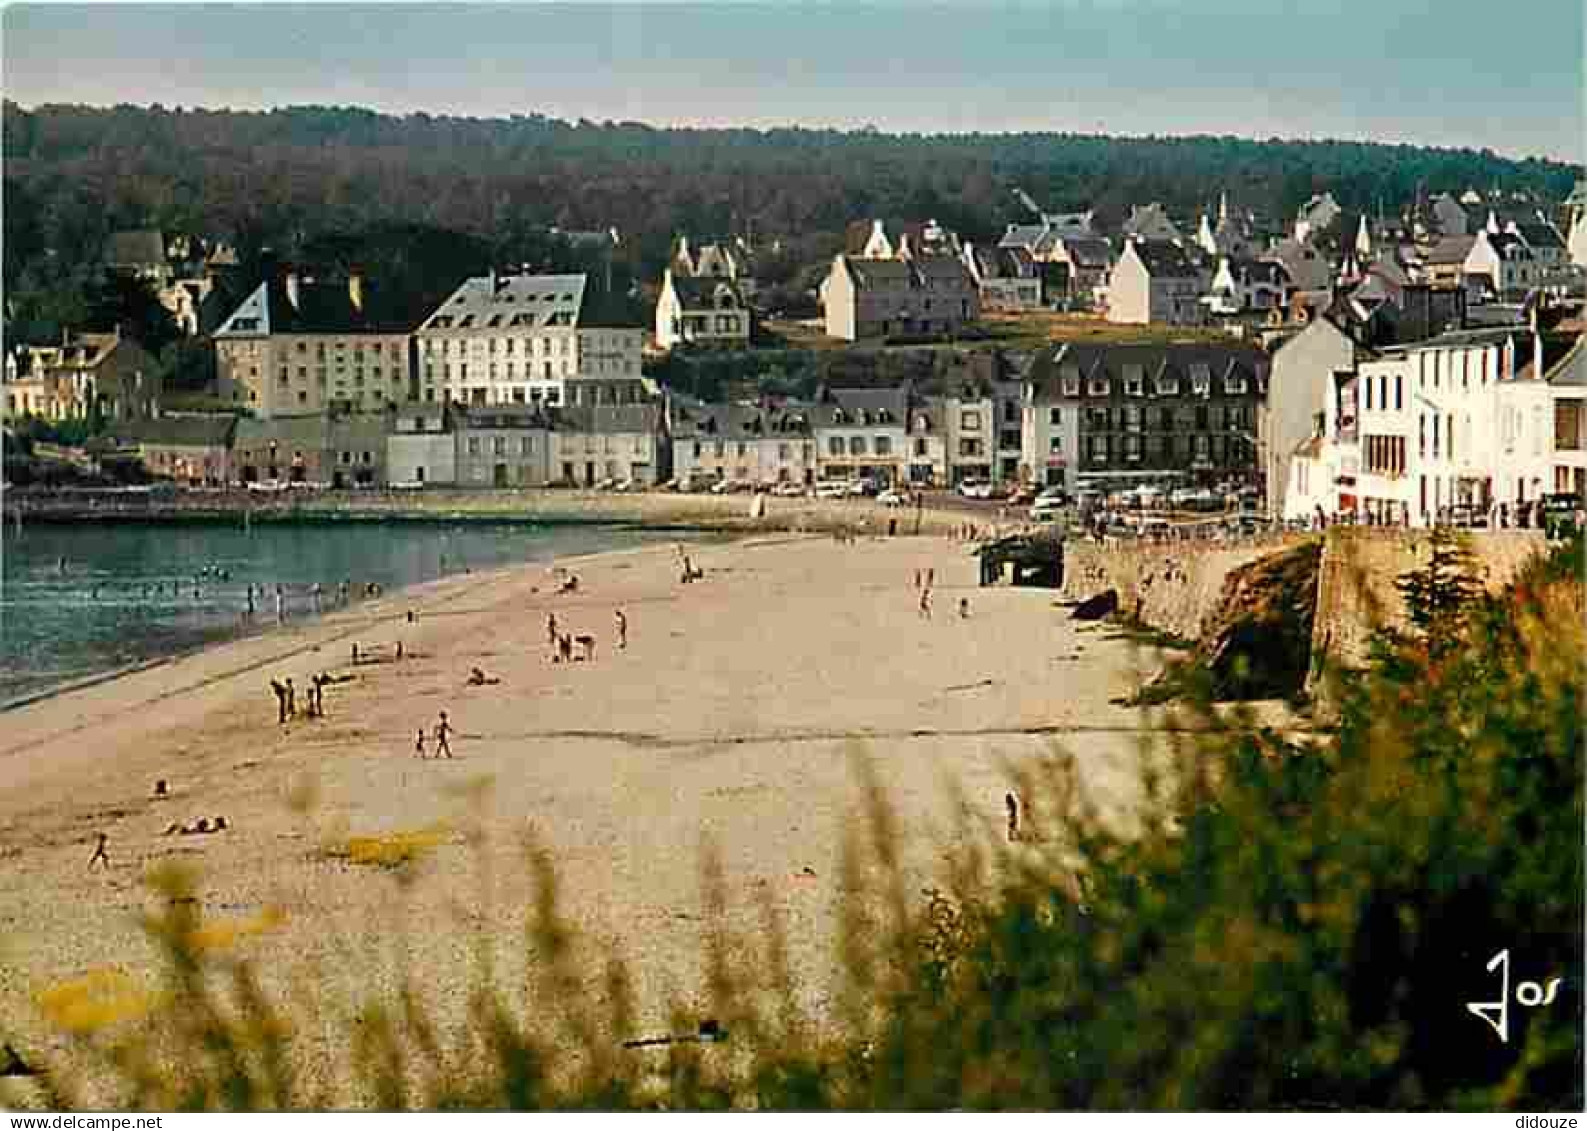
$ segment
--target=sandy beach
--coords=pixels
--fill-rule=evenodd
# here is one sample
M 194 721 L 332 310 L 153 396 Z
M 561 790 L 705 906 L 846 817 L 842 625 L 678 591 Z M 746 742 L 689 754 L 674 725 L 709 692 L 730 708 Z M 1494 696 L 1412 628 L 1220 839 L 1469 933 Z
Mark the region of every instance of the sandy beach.
M 959 839 L 954 787 L 989 834 L 1000 830 L 1012 766 L 1061 742 L 1077 756 L 1092 796 L 1125 807 L 1135 795 L 1141 716 L 1108 700 L 1134 688 L 1151 656 L 1077 627 L 1049 590 L 977 589 L 968 546 L 939 536 L 859 539 L 781 535 L 688 549 L 704 580 L 681 585 L 675 547 L 652 547 L 559 563 L 578 574 L 578 592 L 560 595 L 544 565 L 450 578 L 11 711 L 0 728 L 0 1019 L 34 1047 L 57 1047 L 32 1002 L 40 987 L 107 965 L 146 978 L 155 955 L 140 926 L 149 868 L 174 859 L 195 867 L 205 915 L 234 920 L 278 907 L 285 921 L 244 947 L 281 987 L 321 977 L 325 996 L 379 989 L 405 961 L 443 1013 L 462 1005 L 481 939 L 493 944 L 510 985 L 523 971 L 521 924 L 533 890 L 521 843 L 530 832 L 555 853 L 563 914 L 593 940 L 614 940 L 633 967 L 645 1025 L 663 1023 L 671 1001 L 698 1002 L 704 920 L 699 866 L 707 842 L 720 848 L 732 927 L 754 930 L 766 895 L 788 925 L 792 967 L 808 1009 L 821 1013 L 832 981 L 840 844 L 863 812 L 854 752 L 867 754 L 901 822 L 908 873 L 925 886 Z M 440 828 L 453 829 L 419 866 L 417 883 L 325 852 L 352 837 Z M 279 724 L 269 679 L 294 677 L 301 709 L 312 673 L 352 676 L 326 690 L 327 717 Z M 545 628 L 549 611 L 567 631 L 597 638 L 592 662 L 551 663 Z M 444 709 L 455 727 L 453 759 L 416 759 L 415 731 L 433 728 Z M 162 835 L 171 824 L 224 815 L 230 828 L 218 835 Z M 915 571 L 935 571 L 934 615 L 918 612 Z M 486 847 L 462 843 L 471 803 L 480 808 Z M 86 870 L 98 833 L 107 834 L 111 868 Z M 626 613 L 629 645 L 616 648 L 614 610 Z M 501 683 L 466 686 L 475 665 Z M 380 661 L 350 665 L 353 642 Z M 307 814 L 287 802 L 308 790 L 315 800 Z M 157 778 L 169 782 L 170 799 L 151 796 Z

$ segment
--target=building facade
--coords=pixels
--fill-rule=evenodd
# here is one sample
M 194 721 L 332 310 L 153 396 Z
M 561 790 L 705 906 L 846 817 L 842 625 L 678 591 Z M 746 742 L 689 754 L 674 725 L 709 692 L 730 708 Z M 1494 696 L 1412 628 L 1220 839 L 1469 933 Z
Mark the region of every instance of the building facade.
M 973 280 L 958 258 L 926 257 L 911 259 L 854 259 L 839 254 L 821 287 L 826 335 L 850 341 L 888 336 L 923 336 L 953 334 L 980 317 L 980 297 Z
M 697 489 L 718 482 L 750 483 L 762 487 L 793 483 L 807 486 L 815 482 L 817 464 L 810 406 L 795 402 L 746 404 L 707 403 L 675 396 L 668 400 L 669 430 L 672 446 L 673 473 L 680 484 Z
M 163 387 L 162 370 L 155 358 L 118 328 L 108 333 L 66 332 L 60 345 L 24 347 L 7 355 L 7 381 L 4 388 L 3 407 L 7 419 L 29 415 L 56 422 L 97 420 L 111 426 L 156 418 L 159 413 Z
M 567 384 L 583 378 L 640 378 L 644 330 L 623 300 L 599 291 L 585 275 L 500 275 L 493 273 L 469 279 L 421 323 L 415 335 L 418 400 L 458 402 L 473 407 L 503 405 L 558 405 L 568 403 Z
M 681 345 L 700 345 L 747 349 L 751 334 L 751 313 L 737 285 L 729 278 L 697 277 L 679 277 L 669 268 L 664 276 L 655 312 L 655 341 L 660 348 L 669 350 Z
M 1180 246 L 1171 243 L 1131 240 L 1112 269 L 1108 284 L 1108 321 L 1115 323 L 1193 325 L 1202 322 L 1203 310 L 1200 300 L 1206 286 L 1207 276 Z
M 249 409 L 260 420 L 327 413 L 384 413 L 389 407 L 414 398 L 408 327 L 383 305 L 357 272 L 343 282 L 317 282 L 297 270 L 289 270 L 263 281 L 220 325 L 214 335 L 219 396 Z

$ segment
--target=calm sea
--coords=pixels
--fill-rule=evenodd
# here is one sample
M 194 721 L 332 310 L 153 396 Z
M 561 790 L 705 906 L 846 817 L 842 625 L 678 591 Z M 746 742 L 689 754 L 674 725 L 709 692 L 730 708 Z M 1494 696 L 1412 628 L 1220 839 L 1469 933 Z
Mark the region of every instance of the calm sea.
M 313 617 L 312 585 L 321 584 L 328 610 L 343 579 L 358 588 L 375 581 L 386 591 L 460 572 L 623 548 L 661 540 L 678 540 L 676 534 L 594 526 L 530 526 L 519 524 L 256 525 L 251 531 L 229 526 L 95 524 L 27 526 L 20 534 L 6 527 L 0 552 L 0 707 L 43 690 L 248 632 L 245 616 L 249 583 L 266 588 L 256 599 L 255 628 L 275 621 L 274 586 L 284 586 L 290 619 Z

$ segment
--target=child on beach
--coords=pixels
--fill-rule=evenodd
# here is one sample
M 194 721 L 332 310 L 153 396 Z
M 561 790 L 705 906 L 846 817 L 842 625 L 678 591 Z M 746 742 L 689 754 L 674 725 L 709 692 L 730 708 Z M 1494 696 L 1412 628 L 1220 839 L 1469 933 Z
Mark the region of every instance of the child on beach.
M 88 870 L 92 870 L 96 863 L 101 864 L 108 870 L 110 863 L 107 850 L 108 838 L 107 834 L 100 832 L 95 850 L 88 864 Z
M 422 759 L 427 757 L 425 745 L 426 732 L 422 726 L 417 731 L 415 750 L 416 755 Z

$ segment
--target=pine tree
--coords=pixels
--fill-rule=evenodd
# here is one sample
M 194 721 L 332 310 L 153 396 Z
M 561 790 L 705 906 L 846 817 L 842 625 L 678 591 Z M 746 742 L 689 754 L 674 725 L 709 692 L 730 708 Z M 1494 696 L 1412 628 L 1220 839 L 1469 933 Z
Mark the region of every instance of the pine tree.
M 1446 651 L 1458 635 L 1465 612 L 1483 589 L 1473 571 L 1471 554 L 1461 539 L 1450 527 L 1434 527 L 1429 543 L 1429 555 L 1426 564 L 1401 575 L 1395 582 L 1406 604 L 1408 618 L 1435 654 Z

